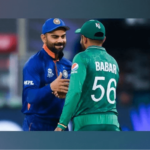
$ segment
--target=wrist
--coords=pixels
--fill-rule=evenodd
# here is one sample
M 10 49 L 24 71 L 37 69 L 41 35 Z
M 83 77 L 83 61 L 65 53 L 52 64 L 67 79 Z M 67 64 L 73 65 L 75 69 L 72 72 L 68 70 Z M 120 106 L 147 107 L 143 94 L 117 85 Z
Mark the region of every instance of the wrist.
M 62 124 L 58 123 L 57 127 L 61 128 L 63 131 L 68 127 Z

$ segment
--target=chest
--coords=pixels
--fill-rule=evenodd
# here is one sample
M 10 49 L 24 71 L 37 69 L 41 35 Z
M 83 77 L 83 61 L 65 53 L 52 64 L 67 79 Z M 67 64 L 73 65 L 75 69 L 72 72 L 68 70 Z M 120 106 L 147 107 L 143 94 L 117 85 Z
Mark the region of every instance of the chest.
M 42 81 L 42 84 L 48 84 L 52 82 L 59 76 L 60 72 L 63 74 L 62 78 L 65 79 L 69 79 L 70 77 L 70 73 L 71 67 L 68 68 L 67 66 L 61 63 L 57 62 L 49 61 L 51 62 L 45 62 L 43 65 Z

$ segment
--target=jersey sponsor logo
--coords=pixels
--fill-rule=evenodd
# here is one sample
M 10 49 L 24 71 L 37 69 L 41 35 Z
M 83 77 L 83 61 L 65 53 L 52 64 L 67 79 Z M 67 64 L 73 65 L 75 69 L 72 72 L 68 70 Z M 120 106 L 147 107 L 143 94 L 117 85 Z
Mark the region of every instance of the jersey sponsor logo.
M 47 76 L 48 78 L 53 77 L 54 73 L 53 75 L 52 69 L 49 68 L 47 71 L 48 71 L 47 74 Z
M 64 69 L 62 74 L 64 78 L 68 78 L 68 72 L 65 70 Z
M 72 66 L 71 73 L 77 73 L 77 70 L 79 66 L 77 63 L 74 63 Z
M 25 82 L 24 80 L 24 85 L 34 85 L 33 81 L 27 80 Z
M 72 65 L 72 71 L 73 71 L 77 70 L 79 66 L 77 65 L 79 64 L 75 63 Z
M 96 27 L 100 29 L 101 28 L 99 23 L 95 23 Z

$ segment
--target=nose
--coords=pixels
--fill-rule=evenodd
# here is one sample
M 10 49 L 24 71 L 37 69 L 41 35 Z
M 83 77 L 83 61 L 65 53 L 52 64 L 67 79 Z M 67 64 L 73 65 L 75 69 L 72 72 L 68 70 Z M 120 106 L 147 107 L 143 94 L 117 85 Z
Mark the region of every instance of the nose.
M 65 40 L 61 37 L 59 37 L 57 41 L 59 43 L 63 43 Z

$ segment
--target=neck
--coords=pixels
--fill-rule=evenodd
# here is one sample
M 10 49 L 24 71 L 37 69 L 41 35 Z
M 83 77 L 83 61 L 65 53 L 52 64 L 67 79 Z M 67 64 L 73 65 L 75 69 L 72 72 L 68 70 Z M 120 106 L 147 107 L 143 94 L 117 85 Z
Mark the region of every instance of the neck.
M 102 44 L 101 44 L 92 43 L 88 45 L 87 48 L 90 46 L 98 46 L 102 47 Z
M 55 54 L 55 58 L 56 60 L 59 59 L 58 54 Z

